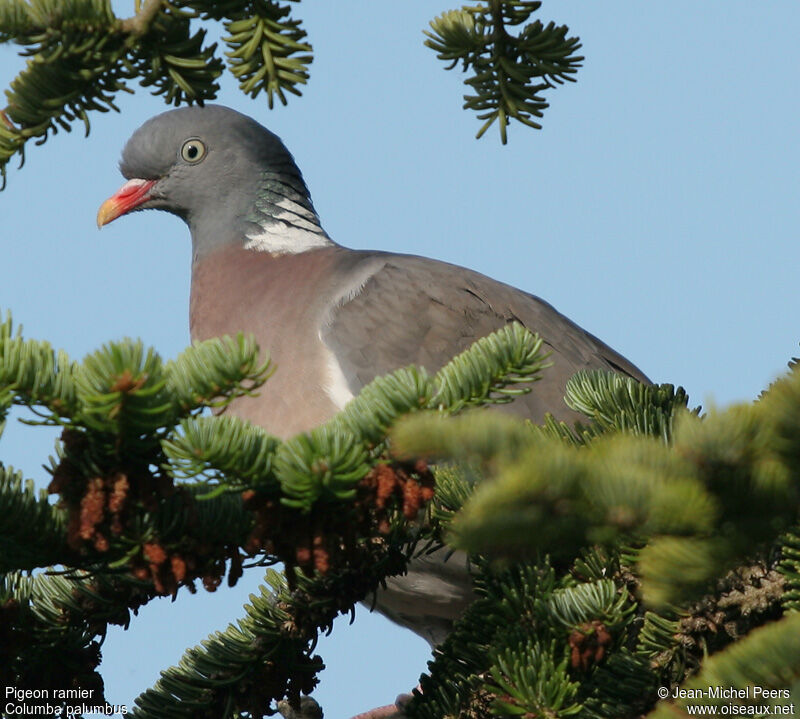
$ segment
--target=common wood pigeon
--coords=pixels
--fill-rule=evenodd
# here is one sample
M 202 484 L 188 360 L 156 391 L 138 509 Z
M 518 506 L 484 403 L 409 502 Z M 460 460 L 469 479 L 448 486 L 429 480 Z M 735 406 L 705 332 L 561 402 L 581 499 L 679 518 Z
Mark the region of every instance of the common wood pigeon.
M 149 120 L 134 133 L 124 148 L 120 169 L 128 181 L 100 207 L 97 220 L 100 227 L 128 212 L 150 208 L 166 210 L 182 218 L 189 226 L 193 244 L 190 324 L 193 341 L 241 331 L 253 333 L 262 348 L 268 351 L 278 367 L 257 398 L 240 398 L 229 409 L 280 437 L 288 437 L 327 421 L 373 378 L 414 362 L 433 372 L 478 339 L 515 320 L 542 336 L 553 361 L 531 393 L 506 406 L 513 412 L 540 422 L 547 411 L 568 422 L 579 417 L 563 401 L 566 380 L 579 369 L 596 368 L 618 371 L 645 383 L 649 381 L 633 364 L 539 298 L 465 268 L 422 257 L 349 249 L 337 244 L 323 231 L 299 168 L 279 138 L 252 119 L 226 107 L 209 105 L 168 111 Z M 377 606 L 387 615 L 436 643 L 472 597 L 464 566 L 444 565 L 434 557 L 413 566 L 407 576 L 390 581 Z
M 547 411 L 566 422 L 579 417 L 563 403 L 565 380 L 582 368 L 610 369 L 647 382 L 646 377 L 629 361 L 535 296 L 463 268 L 427 258 L 374 251 L 351 250 L 333 242 L 321 226 L 299 168 L 279 138 L 250 118 L 223 106 L 210 106 L 175 109 L 154 117 L 137 130 L 124 148 L 120 169 L 128 181 L 100 207 L 97 220 L 101 226 L 130 211 L 151 208 L 166 210 L 182 218 L 190 228 L 193 246 L 190 324 L 193 341 L 243 331 L 252 333 L 278 366 L 258 399 L 240 398 L 230 409 L 284 438 L 319 425 L 339 410 L 373 378 L 414 362 L 433 372 L 478 339 L 515 320 L 543 336 L 553 363 L 532 392 L 507 406 L 512 411 L 539 422 Z

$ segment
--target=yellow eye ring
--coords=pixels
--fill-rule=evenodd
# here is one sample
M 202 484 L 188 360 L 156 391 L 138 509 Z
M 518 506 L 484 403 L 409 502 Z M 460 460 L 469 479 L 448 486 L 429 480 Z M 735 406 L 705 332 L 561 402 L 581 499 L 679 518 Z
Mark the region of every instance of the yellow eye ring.
M 198 139 L 194 138 L 185 141 L 182 146 L 180 152 L 180 157 L 185 161 L 192 164 L 195 164 L 199 162 L 205 157 L 207 150 L 203 142 Z

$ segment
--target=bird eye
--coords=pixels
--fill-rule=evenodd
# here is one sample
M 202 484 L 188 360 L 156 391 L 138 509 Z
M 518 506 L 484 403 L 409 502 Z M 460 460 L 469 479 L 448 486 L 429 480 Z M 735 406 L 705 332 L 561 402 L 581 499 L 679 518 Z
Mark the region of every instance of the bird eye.
M 189 139 L 183 143 L 180 151 L 180 155 L 183 160 L 190 163 L 196 163 L 202 160 L 206 153 L 206 148 L 203 142 L 197 139 Z

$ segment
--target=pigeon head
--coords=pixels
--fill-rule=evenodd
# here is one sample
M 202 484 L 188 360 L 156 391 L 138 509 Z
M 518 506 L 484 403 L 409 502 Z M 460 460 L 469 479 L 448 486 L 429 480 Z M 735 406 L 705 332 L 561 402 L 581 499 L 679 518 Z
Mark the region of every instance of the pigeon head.
M 146 209 L 162 209 L 181 217 L 190 228 L 196 257 L 227 244 L 240 243 L 249 248 L 277 253 L 297 252 L 330 242 L 320 226 L 301 173 L 280 138 L 247 116 L 222 106 L 207 105 L 203 107 L 187 107 L 166 112 L 146 121 L 129 139 L 123 150 L 120 169 L 127 182 L 100 207 L 97 218 L 100 227 L 129 212 Z

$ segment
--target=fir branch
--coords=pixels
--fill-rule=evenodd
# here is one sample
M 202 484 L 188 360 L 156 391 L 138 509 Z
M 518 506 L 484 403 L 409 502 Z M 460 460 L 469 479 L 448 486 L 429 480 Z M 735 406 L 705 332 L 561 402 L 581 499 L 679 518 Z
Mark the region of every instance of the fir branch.
M 223 65 L 221 60 L 215 56 L 216 43 L 204 47 L 206 32 L 203 28 L 192 35 L 190 31 L 190 19 L 182 14 L 165 12 L 158 15 L 148 28 L 148 32 L 137 39 L 136 51 L 126 64 L 132 77 L 138 77 L 141 86 L 154 88 L 151 94 L 162 95 L 167 103 L 177 106 L 183 103 L 194 102 L 202 103 L 215 98 L 219 89 L 217 80 L 222 73 Z
M 168 469 L 174 477 L 195 478 L 202 474 L 209 475 L 229 488 L 237 486 L 241 488 L 257 481 L 260 490 L 266 490 L 271 483 L 276 490 L 279 482 L 273 478 L 273 465 L 275 451 L 281 442 L 260 428 L 234 416 L 224 415 L 220 417 L 202 417 L 183 420 L 180 425 L 180 432 L 161 442 L 169 461 Z
M 22 339 L 22 326 L 14 332 L 11 316 L 8 312 L 5 321 L 0 324 L 0 391 L 4 399 L 0 405 L 7 406 L 7 398 L 12 396 L 15 403 L 31 406 L 44 406 L 52 412 L 54 417 L 70 415 L 78 407 L 74 379 L 77 365 L 62 351 L 55 352 L 49 343 Z
M 680 623 L 675 612 L 664 612 L 658 613 L 648 609 L 644 614 L 642 627 L 638 637 L 636 649 L 638 655 L 647 659 L 651 667 L 661 669 L 665 675 L 671 669 L 676 656 L 682 648 L 676 639 L 679 635 Z M 677 673 L 682 676 L 682 671 Z
M 261 361 L 259 348 L 252 336 L 238 333 L 235 338 L 227 336 L 195 343 L 166 365 L 168 391 L 180 413 L 184 416 L 197 409 L 205 407 L 223 408 L 239 397 L 251 395 L 270 377 L 274 370 L 268 355 Z
M 95 444 L 74 430 L 68 430 L 49 491 L 62 493 L 60 504 L 52 506 L 43 492 L 37 497 L 30 482 L 23 488 L 20 474 L 0 466 L 0 552 L 3 560 L 0 572 L 59 564 L 74 567 L 86 567 L 97 564 L 96 573 L 115 573 L 123 566 L 140 580 L 156 580 L 160 594 L 173 593 L 180 586 L 190 586 L 197 577 L 210 586 L 218 582 L 225 570 L 224 559 L 238 560 L 238 547 L 244 545 L 253 526 L 253 515 L 246 511 L 241 496 L 227 495 L 196 501 L 207 491 L 203 485 L 185 486 L 176 491 L 170 486 L 162 487 L 160 495 L 147 484 L 159 482 L 141 467 L 127 468 L 117 465 L 104 476 L 84 453 L 96 453 Z M 98 563 L 107 564 L 104 571 Z
M 0 388 L 0 437 L 2 437 L 6 424 L 6 418 L 9 411 L 13 405 L 14 397 L 14 390 L 10 387 Z
M 457 513 L 470 497 L 475 484 L 478 479 L 473 473 L 462 465 L 445 465 L 434 467 L 434 471 L 436 491 L 430 510 L 430 514 L 433 525 L 438 530 L 447 530 Z
M 581 370 L 567 381 L 565 400 L 568 406 L 593 420 L 593 428 L 599 432 L 616 431 L 640 435 L 661 437 L 667 444 L 671 439 L 675 415 L 688 406 L 688 396 L 682 387 L 674 388 L 672 384 L 647 385 L 617 373 L 598 370 Z M 699 415 L 700 407 L 691 410 L 693 414 Z
M 725 705 L 729 710 L 733 700 L 742 714 L 752 714 L 757 707 L 784 707 L 791 703 L 792 691 L 800 679 L 800 613 L 791 613 L 780 620 L 755 630 L 746 637 L 705 661 L 701 670 L 695 677 L 680 687 L 687 692 L 675 701 L 661 701 L 647 719 L 671 719 L 691 716 L 686 710 L 688 705 L 701 705 L 720 708 Z M 710 696 L 708 690 L 712 687 L 740 689 L 747 696 Z
M 68 131 L 74 121 L 81 120 L 88 131 L 89 126 L 88 111 L 115 109 L 113 94 L 126 88 L 124 80 L 131 76 L 120 64 L 127 51 L 122 34 L 114 17 L 109 0 L 70 0 L 60 3 L 37 0 L 26 3 L 15 0 L 10 11 L 0 12 L 0 41 L 15 41 L 27 47 L 26 53 L 30 58 L 25 69 L 18 75 L 7 92 L 8 104 L 3 111 L 4 122 L 0 124 L 0 172 L 4 185 L 7 162 L 17 153 L 24 163 L 24 146 L 29 139 L 36 138 L 42 143 L 60 127 Z
M 648 605 L 656 607 L 664 607 L 675 604 L 697 595 L 708 586 L 709 580 L 719 575 L 730 566 L 734 558 L 734 554 L 730 546 L 722 540 L 708 538 L 664 536 L 652 539 L 639 553 L 637 570 L 642 582 L 642 595 Z
M 7 686 L 18 686 L 33 690 L 45 690 L 48 696 L 53 690 L 73 686 L 78 686 L 92 691 L 94 697 L 101 698 L 103 691 L 103 680 L 96 671 L 101 656 L 99 643 L 89 634 L 79 631 L 62 631 L 56 637 L 51 629 L 49 635 L 36 626 L 29 609 L 16 600 L 8 597 L 7 586 L 8 578 L 0 575 L 0 636 L 0 680 Z M 67 700 L 34 699 L 35 695 L 25 703 L 25 709 L 32 713 L 51 714 L 59 707 L 64 711 Z
M 291 18 L 292 5 L 279 3 L 272 0 L 254 0 L 238 16 L 224 23 L 228 34 L 223 40 L 230 49 L 226 54 L 230 71 L 239 81 L 239 88 L 254 99 L 263 89 L 267 95 L 268 106 L 272 110 L 276 96 L 283 105 L 287 104 L 285 91 L 298 96 L 302 94 L 297 86 L 306 83 L 309 77 L 308 67 L 313 60 L 311 45 L 304 41 L 306 34 L 299 21 Z
M 147 719 L 166 716 L 194 718 L 230 716 L 236 711 L 246 711 L 261 717 L 271 701 L 288 696 L 297 701 L 301 692 L 309 693 L 316 682 L 314 675 L 324 667 L 320 659 L 312 654 L 312 643 L 308 635 L 282 630 L 292 619 L 287 604 L 290 600 L 290 593 L 282 577 L 270 569 L 265 577 L 271 592 L 262 587 L 260 596 L 251 595 L 251 604 L 245 606 L 246 616 L 222 632 L 217 632 L 204 641 L 202 646 L 187 650 L 179 664 L 164 671 L 154 687 L 136 698 L 136 707 L 130 715 L 139 719 Z M 250 690 L 243 694 L 238 689 L 247 685 Z
M 87 356 L 76 372 L 75 378 L 77 398 L 81 406 L 80 421 L 88 428 L 98 432 L 113 434 L 121 437 L 152 433 L 169 423 L 173 417 L 173 403 L 167 388 L 167 378 L 161 358 L 151 347 L 145 350 L 141 341 L 125 340 L 106 344 L 99 350 Z
M 36 624 L 31 630 L 44 635 L 53 634 L 55 630 L 68 631 L 77 631 L 87 636 L 104 636 L 109 623 L 127 628 L 131 620 L 131 613 L 156 596 L 152 583 L 132 578 L 120 573 L 95 572 L 96 566 L 90 569 L 45 573 L 29 576 L 13 573 L 5 575 L 4 595 L 28 606 Z
M 526 566 L 514 565 L 502 571 L 493 571 L 484 563 L 475 574 L 475 591 L 478 598 L 455 624 L 453 630 L 439 648 L 428 668 L 429 673 L 420 678 L 421 694 L 415 693 L 413 700 L 404 712 L 414 719 L 438 719 L 449 716 L 487 716 L 496 694 L 485 688 L 486 674 L 491 665 L 490 650 L 502 652 L 510 641 L 525 641 L 528 636 L 519 633 L 537 626 L 533 620 L 537 600 L 543 600 L 549 597 L 556 585 L 555 573 L 547 563 Z M 544 633 L 543 639 L 548 646 L 552 638 Z
M 210 498 L 205 497 L 206 489 L 202 484 L 181 487 L 179 491 L 167 498 L 157 510 L 146 515 L 138 521 L 137 531 L 143 538 L 156 537 L 168 548 L 182 553 L 187 561 L 194 564 L 194 576 L 202 576 L 202 568 L 210 568 L 218 564 L 220 559 L 231 555 L 230 547 L 237 548 L 244 545 L 253 525 L 253 517 L 244 505 L 242 497 L 238 494 L 224 494 Z
M 622 436 L 613 436 L 582 449 L 566 447 L 560 442 L 533 442 L 529 449 L 501 468 L 496 479 L 479 486 L 453 525 L 451 541 L 467 551 L 495 554 L 529 555 L 548 550 L 562 557 L 572 557 L 584 545 L 599 542 L 611 542 L 629 534 L 706 532 L 716 516 L 715 502 L 667 449 L 650 439 L 641 442 Z
M 421 677 L 422 694 L 417 694 L 405 713 L 418 719 L 438 719 L 443 716 L 535 715 L 609 717 L 625 716 L 626 703 L 641 703 L 653 695 L 645 691 L 634 697 L 633 689 L 654 689 L 656 678 L 644 660 L 624 648 L 638 627 L 633 599 L 623 584 L 606 578 L 595 581 L 577 582 L 567 575 L 559 579 L 547 561 L 496 569 L 481 559 L 475 564 L 476 591 L 479 598 L 456 623 L 453 631 L 429 665 L 430 674 Z
M 0 43 L 4 43 L 9 41 L 13 38 L 19 36 L 28 31 L 30 24 L 30 8 L 26 0 L 8 0 L 0 4 Z
M 785 590 L 782 597 L 783 606 L 788 610 L 797 611 L 800 607 L 800 535 L 796 524 L 791 530 L 781 537 L 780 558 L 777 568 L 785 580 Z
M 222 71 L 222 62 L 214 56 L 215 46 L 203 47 L 205 30 L 190 35 L 189 17 L 179 11 L 149 0 L 135 18 L 120 22 L 113 14 L 109 0 L 67 0 L 57 3 L 46 0 L 14 1 L 10 8 L 0 8 L 0 41 L 14 41 L 26 46 L 27 66 L 13 81 L 7 94 L 8 105 L 0 114 L 0 171 L 4 186 L 8 161 L 17 153 L 23 161 L 27 140 L 36 139 L 40 144 L 60 128 L 69 131 L 75 121 L 80 120 L 89 134 L 89 112 L 115 110 L 114 95 L 121 91 L 130 92 L 127 82 L 136 78 L 175 105 L 192 99 L 201 102 L 214 97 L 218 89 L 215 80 Z
M 541 118 L 548 104 L 540 93 L 573 78 L 584 58 L 574 54 L 581 46 L 578 38 L 567 38 L 568 28 L 550 22 L 546 27 L 539 21 L 525 25 L 517 35 L 512 35 L 508 29 L 526 23 L 542 3 L 525 0 L 489 0 L 446 12 L 431 21 L 425 44 L 436 52 L 438 58 L 450 62 L 449 70 L 461 63 L 464 71 L 473 70 L 465 83 L 475 94 L 465 96 L 464 108 L 476 111 L 478 119 L 484 121 L 477 134 L 479 139 L 494 122 L 498 122 L 502 143 L 507 144 L 507 125 L 513 119 L 538 130 L 542 127 L 534 118 Z
M 686 406 L 688 399 L 683 389 L 674 390 L 672 385 L 648 386 L 613 372 L 581 371 L 568 380 L 565 400 L 572 408 L 585 414 L 594 423 L 571 428 L 547 414 L 543 425 L 538 426 L 495 415 L 484 417 L 477 414 L 465 419 L 444 422 L 433 415 L 411 418 L 398 422 L 392 433 L 395 453 L 399 456 L 454 457 L 464 460 L 478 459 L 485 463 L 497 457 L 511 460 L 522 448 L 533 445 L 535 439 L 558 439 L 577 447 L 608 431 L 627 432 L 638 435 L 659 436 L 668 441 L 671 436 L 674 416 Z M 506 330 L 510 335 L 503 340 L 518 343 L 513 351 L 528 355 L 525 361 L 516 360 L 516 365 L 531 373 L 527 381 L 536 381 L 540 370 L 548 365 L 540 364 L 543 358 L 537 355 L 542 342 L 534 335 L 526 336 L 518 325 L 511 325 Z M 453 387 L 477 386 L 476 379 L 460 370 L 451 381 Z M 446 405 L 452 409 L 473 402 L 450 396 Z M 498 347 L 486 347 L 488 356 L 499 357 Z M 454 370 L 456 361 L 463 363 L 466 357 L 459 356 L 445 368 Z M 467 351 L 475 358 L 479 354 L 471 349 Z M 484 383 L 488 376 L 484 367 Z M 499 334 L 490 336 L 499 340 Z
M 373 446 L 379 445 L 392 425 L 396 424 L 400 417 L 427 408 L 454 414 L 465 408 L 508 403 L 518 396 L 530 392 L 529 384 L 537 381 L 542 370 L 548 366 L 541 351 L 542 340 L 518 323 L 514 322 L 476 341 L 473 345 L 446 364 L 432 379 L 423 368 L 410 367 L 401 369 L 372 381 L 329 424 L 334 427 L 343 426 Z
M 781 379 L 757 404 L 699 417 L 683 412 L 673 423 L 673 411 L 686 403 L 669 389 L 648 393 L 601 375 L 586 394 L 603 430 L 547 424 L 541 429 L 493 413 L 447 418 L 445 414 L 492 399 L 535 375 L 540 364 L 532 336 L 511 326 L 467 351 L 468 361 L 451 363 L 447 382 L 410 367 L 380 379 L 326 426 L 282 444 L 234 418 L 193 417 L 200 408 L 251 392 L 269 371 L 254 344 L 240 337 L 193 347 L 171 364 L 134 341 L 107 345 L 78 366 L 56 356 L 50 347 L 13 336 L 9 319 L 2 332 L 0 415 L 12 400 L 54 408 L 53 396 L 65 402 L 53 420 L 67 425 L 53 486 L 74 512 L 64 530 L 62 514 L 23 489 L 19 475 L 8 473 L 0 537 L 20 544 L 80 538 L 67 560 L 92 571 L 61 577 L 7 579 L 0 609 L 6 622 L 0 673 L 13 671 L 9 686 L 39 670 L 43 682 L 95 682 L 96 641 L 110 621 L 128 622 L 130 608 L 200 578 L 213 589 L 230 561 L 229 580 L 241 572 L 241 547 L 264 563 L 284 560 L 290 582 L 275 582 L 240 623 L 188 655 L 140 703 L 137 712 L 148 717 L 175 711 L 206 717 L 271 710 L 286 693 L 294 701 L 313 686 L 320 663 L 311 653 L 316 634 L 406 565 L 419 524 L 410 524 L 433 491 L 426 463 L 390 462 L 387 449 L 457 458 L 465 464 L 436 468 L 439 487 L 431 526 L 420 529 L 423 540 L 447 525 L 468 550 L 537 558 L 531 564 L 494 566 L 478 556 L 473 564 L 480 598 L 441 649 L 408 713 L 420 717 L 535 711 L 609 718 L 640 715 L 651 707 L 657 682 L 679 680 L 723 642 L 712 638 L 713 622 L 724 622 L 724 642 L 775 615 L 784 582 L 775 572 L 741 574 L 681 614 L 646 612 L 636 599 L 683 602 L 756 546 L 770 541 L 797 519 L 798 374 Z M 56 674 L 41 672 L 59 651 L 67 658 Z M 222 489 L 253 488 L 243 493 L 207 493 L 209 476 Z M 387 441 L 387 427 L 411 412 L 408 421 Z M 170 475 L 203 480 L 173 488 Z M 45 633 L 61 616 L 67 627 L 49 636 Z M 538 557 L 551 550 L 558 572 Z M 747 661 L 762 661 L 754 649 Z
M 800 434 L 796 397 L 800 395 L 800 374 L 796 370 L 755 406 L 739 406 L 701 418 L 684 410 L 686 394 L 669 386 L 647 388 L 606 373 L 580 373 L 569 386 L 574 406 L 590 414 L 597 424 L 571 431 L 554 423 L 532 432 L 523 432 L 523 425 L 489 416 L 452 421 L 420 416 L 399 424 L 395 437 L 396 449 L 404 456 L 442 457 L 466 463 L 468 469 L 476 462 L 494 481 L 480 484 L 450 526 L 449 543 L 467 551 L 515 557 L 534 556 L 545 550 L 562 559 L 573 557 L 587 544 L 654 539 L 637 554 L 644 594 L 650 603 L 661 604 L 688 599 L 742 557 L 775 538 L 794 521 L 798 505 L 797 488 L 791 478 L 796 456 L 793 449 Z M 439 514 L 446 524 L 452 515 L 445 509 Z M 787 559 L 786 572 L 795 571 Z
M 585 425 L 579 422 L 575 422 L 572 428 L 563 421 L 557 421 L 552 414 L 547 413 L 541 425 L 532 425 L 531 430 L 533 434 L 544 439 L 558 439 L 572 446 L 579 446 L 588 443 L 601 432 L 593 425 Z
M 800 475 L 800 425 L 800 364 L 796 358 L 789 363 L 789 372 L 773 383 L 760 399 L 758 406 L 771 424 L 771 448 L 795 477 Z
M 75 363 L 62 351 L 55 352 L 49 343 L 23 339 L 20 328 L 14 331 L 10 314 L 0 326 L 0 415 L 4 414 L 7 395 L 15 403 L 30 406 L 42 406 L 49 410 L 46 422 L 86 427 L 97 431 L 125 436 L 131 432 L 136 436 L 172 426 L 179 419 L 206 407 L 221 408 L 240 397 L 251 394 L 268 379 L 273 369 L 268 359 L 260 361 L 258 347 L 250 336 L 223 337 L 196 344 L 186 350 L 176 359 L 165 364 L 152 348 L 146 350 L 140 341 L 126 340 L 110 343 L 86 357 L 81 364 Z
M 62 29 L 73 30 L 82 26 L 87 22 L 101 22 L 103 27 L 113 21 L 113 15 L 110 4 L 107 0 L 61 0 L 57 2 L 50 0 L 8 0 L 0 6 L 0 42 L 7 42 L 13 40 L 32 47 L 31 55 L 47 49 L 52 50 L 57 46 L 59 34 Z
M 725 520 L 725 537 L 744 553 L 751 552 L 755 543 L 774 541 L 779 533 L 795 522 L 800 495 L 792 470 L 791 459 L 780 452 L 780 403 L 762 403 L 735 405 L 724 411 L 711 411 L 703 421 L 687 413 L 680 415 L 676 424 L 674 442 L 675 452 L 688 460 L 705 485 L 716 497 Z M 800 385 L 800 373 L 791 380 Z M 796 433 L 794 437 L 795 444 L 800 433 Z
M 578 682 L 569 680 L 567 657 L 557 651 L 555 640 L 548 646 L 542 646 L 541 642 L 530 641 L 522 646 L 508 647 L 492 656 L 493 662 L 489 672 L 491 680 L 487 690 L 497 697 L 492 707 L 493 713 L 510 716 L 516 715 L 566 717 L 580 715 L 583 708 L 577 700 Z
M 424 368 L 406 367 L 375 379 L 362 388 L 357 397 L 350 401 L 342 411 L 327 424 L 332 428 L 341 427 L 351 432 L 373 446 L 381 445 L 389 428 L 402 416 L 428 406 L 434 393 L 433 381 Z
M 533 334 L 518 322 L 512 322 L 501 329 L 475 342 L 465 351 L 455 357 L 438 372 L 434 380 L 439 389 L 430 404 L 435 407 L 442 406 L 453 412 L 470 405 L 501 404 L 510 402 L 516 397 L 531 392 L 528 384 L 539 380 L 541 372 L 552 364 L 545 361 L 548 355 L 542 352 L 543 339 L 537 334 Z
M 772 561 L 758 556 L 735 568 L 718 581 L 709 593 L 689 605 L 679 614 L 669 613 L 678 620 L 678 627 L 672 638 L 679 649 L 674 667 L 663 665 L 669 669 L 668 680 L 676 683 L 685 677 L 696 673 L 708 656 L 717 652 L 750 633 L 753 629 L 781 618 L 783 614 L 781 599 L 785 585 L 782 576 L 771 567 Z
M 241 90 L 255 99 L 264 90 L 271 108 L 276 98 L 285 105 L 288 94 L 301 95 L 300 87 L 308 81 L 313 54 L 300 20 L 291 18 L 293 0 L 145 0 L 135 15 L 122 20 L 114 16 L 110 0 L 7 0 L 0 4 L 0 41 L 21 43 L 29 62 L 7 90 L 8 105 L 0 111 L 0 176 L 4 188 L 8 163 L 17 154 L 24 165 L 26 143 L 34 138 L 39 145 L 60 129 L 67 131 L 80 121 L 89 135 L 91 113 L 117 110 L 115 96 L 120 92 L 132 92 L 128 84 L 135 79 L 171 104 L 200 103 L 216 98 L 223 65 L 215 44 L 205 45 L 206 30 L 202 28 L 191 34 L 191 20 L 224 21 L 228 68 L 237 79 Z M 571 79 L 583 59 L 574 54 L 580 46 L 577 38 L 567 38 L 567 28 L 539 22 L 527 23 L 515 36 L 509 29 L 524 25 L 541 4 L 527 0 L 489 0 L 446 13 L 432 21 L 426 42 L 441 58 L 473 71 L 465 82 L 474 94 L 466 96 L 465 108 L 473 109 L 484 122 L 478 136 L 497 120 L 504 144 L 507 139 L 507 126 L 512 118 L 534 128 L 547 105 L 541 93 Z
M 251 604 L 245 607 L 245 617 L 222 632 L 217 632 L 204 641 L 202 646 L 188 650 L 177 666 L 167 669 L 155 686 L 138 697 L 132 716 L 142 719 L 159 719 L 165 716 L 217 719 L 222 716 L 239 716 L 238 712 L 246 712 L 251 716 L 262 716 L 285 696 L 297 707 L 301 692 L 309 693 L 317 683 L 316 675 L 324 666 L 320 658 L 312 654 L 318 632 L 331 630 L 335 617 L 354 611 L 354 605 L 374 592 L 385 578 L 403 572 L 414 545 L 402 549 L 398 536 L 390 536 L 384 542 L 363 543 L 347 564 L 323 575 L 297 576 L 294 588 L 274 570 L 268 571 L 259 596 L 251 595 Z
M 619 717 L 641 717 L 642 713 L 652 706 L 659 679 L 645 659 L 632 653 L 624 648 L 620 648 L 609 656 L 607 661 L 597 667 L 590 681 L 582 685 L 582 690 L 589 696 L 582 697 L 585 715 L 589 719 L 619 719 Z
M 48 503 L 46 492 L 41 491 L 37 493 L 31 480 L 23 481 L 22 473 L 0 465 L 0 573 L 18 570 L 27 570 L 64 561 L 70 556 L 66 543 L 66 514 Z
M 601 621 L 609 631 L 615 631 L 623 625 L 628 623 L 635 608 L 626 592 L 621 592 L 612 579 L 601 579 L 554 590 L 541 611 L 547 616 L 549 624 L 562 625 L 570 632 L 590 621 Z
M 98 639 L 104 637 L 109 623 L 128 626 L 131 612 L 150 599 L 154 595 L 148 584 L 118 576 L 94 576 L 86 571 L 69 574 L 40 574 L 30 577 L 15 573 L 0 576 L 0 660 L 0 679 L 5 685 L 50 690 L 76 686 L 95 691 L 94 697 L 102 700 L 103 682 L 96 669 L 100 661 L 100 650 Z M 25 702 L 29 708 L 36 703 L 43 707 L 42 713 L 52 713 L 55 703 L 51 698 L 39 702 Z
M 308 511 L 314 502 L 351 499 L 355 497 L 357 483 L 365 477 L 369 468 L 363 442 L 350 432 L 330 426 L 323 426 L 307 434 L 302 434 L 280 445 L 275 456 L 275 472 L 282 489 L 282 502 L 287 506 Z
M 408 460 L 413 457 L 421 457 L 428 460 L 456 458 L 463 463 L 476 462 L 487 468 L 499 457 L 506 461 L 516 458 L 521 451 L 530 447 L 534 441 L 531 425 L 515 417 L 501 414 L 470 411 L 452 418 L 439 412 L 429 411 L 401 418 L 391 429 L 392 453 L 399 458 Z

